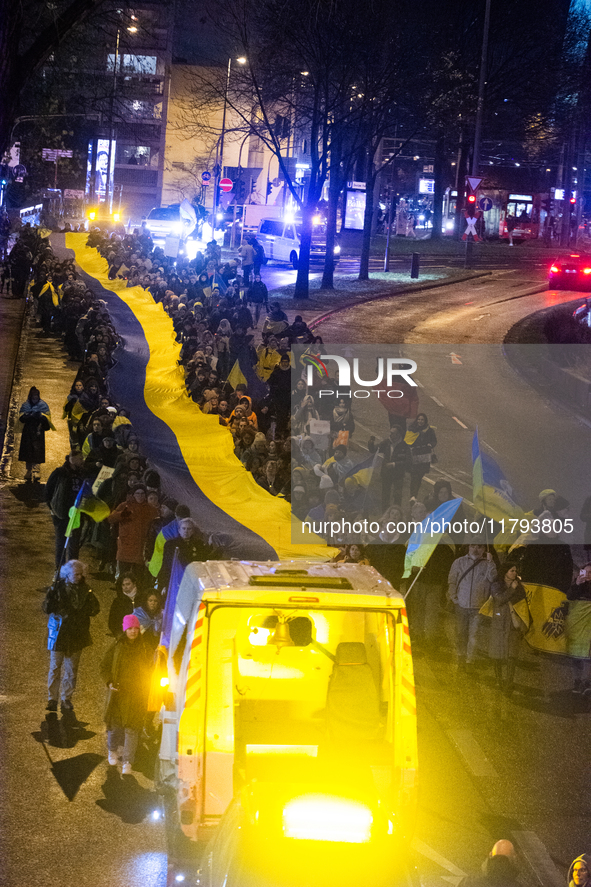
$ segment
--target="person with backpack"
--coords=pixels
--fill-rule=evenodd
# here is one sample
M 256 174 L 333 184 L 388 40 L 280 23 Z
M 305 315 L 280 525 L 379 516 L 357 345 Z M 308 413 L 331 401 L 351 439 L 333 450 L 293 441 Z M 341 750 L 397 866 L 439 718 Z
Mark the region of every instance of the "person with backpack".
M 261 273 L 261 266 L 267 264 L 267 259 L 263 245 L 257 240 L 256 235 L 252 235 L 250 242 L 254 252 L 254 265 L 253 272 L 255 277 Z

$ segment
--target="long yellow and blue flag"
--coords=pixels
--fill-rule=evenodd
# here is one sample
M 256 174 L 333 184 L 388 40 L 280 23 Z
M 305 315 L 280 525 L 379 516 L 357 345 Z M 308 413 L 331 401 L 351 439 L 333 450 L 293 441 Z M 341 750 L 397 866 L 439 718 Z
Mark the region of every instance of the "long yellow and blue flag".
M 409 577 L 414 566 L 421 569 L 425 566 L 442 537 L 449 532 L 453 518 L 462 502 L 462 498 L 456 498 L 443 503 L 422 521 L 410 536 L 405 557 L 405 567 L 403 578 Z
M 523 515 L 523 509 L 513 500 L 513 491 L 503 472 L 497 462 L 487 454 L 481 451 L 477 428 L 473 438 L 472 449 L 473 471 L 473 500 L 475 508 L 487 518 L 499 521 L 506 519 L 520 519 Z
M 110 513 L 110 508 L 105 502 L 94 495 L 90 482 L 85 480 L 76 498 L 74 506 L 69 510 L 69 521 L 65 535 L 68 539 L 72 532 L 80 526 L 80 513 L 88 514 L 95 522 L 99 522 L 105 519 Z

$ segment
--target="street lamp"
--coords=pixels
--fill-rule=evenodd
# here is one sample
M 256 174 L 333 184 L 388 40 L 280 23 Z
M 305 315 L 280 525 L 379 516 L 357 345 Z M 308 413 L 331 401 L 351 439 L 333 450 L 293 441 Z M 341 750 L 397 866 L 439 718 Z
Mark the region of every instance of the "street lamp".
M 213 203 L 212 234 L 213 239 L 215 239 L 215 229 L 217 217 L 219 198 L 219 184 L 223 174 L 223 159 L 226 121 L 227 103 L 230 80 L 232 61 L 231 56 L 228 60 L 227 73 L 224 93 L 224 97 L 221 135 L 218 144 L 215 169 L 214 194 Z M 243 65 L 247 63 L 247 59 L 243 56 L 236 59 L 239 64 Z

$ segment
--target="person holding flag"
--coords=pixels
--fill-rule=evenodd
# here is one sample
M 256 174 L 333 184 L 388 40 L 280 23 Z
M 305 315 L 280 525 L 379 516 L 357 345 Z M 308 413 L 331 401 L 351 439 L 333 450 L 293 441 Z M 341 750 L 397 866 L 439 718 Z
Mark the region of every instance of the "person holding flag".
M 50 661 L 48 677 L 48 702 L 46 708 L 48 712 L 56 712 L 61 691 L 61 713 L 73 712 L 72 696 L 76 688 L 78 669 L 82 650 L 92 644 L 90 633 L 90 620 L 100 612 L 100 603 L 86 582 L 87 569 L 85 564 L 77 560 L 71 560 L 59 570 L 59 576 L 49 589 L 42 605 L 43 612 L 49 616 L 48 625 L 48 649 L 50 653 Z

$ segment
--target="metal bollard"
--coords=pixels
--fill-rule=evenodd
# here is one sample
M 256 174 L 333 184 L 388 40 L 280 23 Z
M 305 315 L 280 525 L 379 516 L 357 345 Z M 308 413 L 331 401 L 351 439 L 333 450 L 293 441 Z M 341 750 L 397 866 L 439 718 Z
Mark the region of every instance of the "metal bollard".
M 419 275 L 419 270 L 420 254 L 416 253 L 411 254 L 411 268 L 410 275 L 411 279 L 418 279 Z
M 471 240 L 467 240 L 465 245 L 466 247 L 465 254 L 465 258 L 464 265 L 465 269 L 469 269 L 473 268 L 474 261 L 473 252 L 474 245 Z

